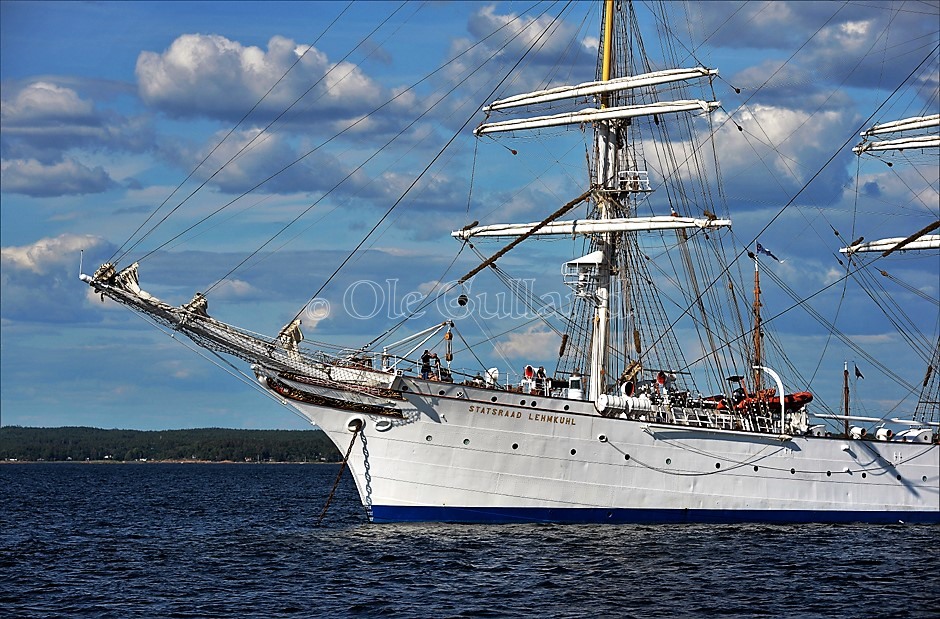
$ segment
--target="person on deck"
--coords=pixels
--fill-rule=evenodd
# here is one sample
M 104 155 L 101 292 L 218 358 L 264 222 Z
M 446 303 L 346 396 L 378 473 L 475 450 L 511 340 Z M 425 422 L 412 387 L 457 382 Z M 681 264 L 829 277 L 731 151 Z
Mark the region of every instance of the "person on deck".
M 441 379 L 442 370 L 442 366 L 441 361 L 437 354 L 438 353 L 431 353 L 431 361 L 433 364 L 433 370 L 434 376 L 437 380 Z
M 431 371 L 431 354 L 429 350 L 425 350 L 420 359 L 421 363 L 421 377 L 426 380 L 429 378 Z
M 547 377 L 546 373 L 543 366 L 540 366 L 537 371 L 535 375 L 535 388 L 537 392 L 541 395 L 545 395 L 545 385 Z

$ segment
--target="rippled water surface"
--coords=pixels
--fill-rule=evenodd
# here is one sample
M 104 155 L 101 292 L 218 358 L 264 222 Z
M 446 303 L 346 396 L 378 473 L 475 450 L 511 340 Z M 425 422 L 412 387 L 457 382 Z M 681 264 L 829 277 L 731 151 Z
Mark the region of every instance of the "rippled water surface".
M 940 527 L 899 525 L 781 526 L 641 526 L 368 524 L 347 472 L 322 525 L 315 527 L 339 465 L 149 464 L 13 464 L 0 466 L 0 616 L 19 617 L 488 617 L 940 617 Z

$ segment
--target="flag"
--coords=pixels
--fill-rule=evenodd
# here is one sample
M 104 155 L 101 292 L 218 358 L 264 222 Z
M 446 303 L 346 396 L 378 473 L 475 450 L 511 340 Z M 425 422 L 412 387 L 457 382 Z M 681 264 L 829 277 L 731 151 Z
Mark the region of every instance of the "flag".
M 863 379 L 864 377 L 860 370 L 855 365 L 854 370 L 856 378 L 861 378 Z
M 772 253 L 758 242 L 756 246 L 758 253 L 767 255 L 776 261 L 780 262 L 780 260 Z

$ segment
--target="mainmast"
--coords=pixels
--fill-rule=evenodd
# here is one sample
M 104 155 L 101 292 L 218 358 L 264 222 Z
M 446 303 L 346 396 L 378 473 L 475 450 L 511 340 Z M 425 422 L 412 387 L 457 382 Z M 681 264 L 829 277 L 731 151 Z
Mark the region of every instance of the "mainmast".
M 598 251 L 602 251 L 603 259 L 598 268 L 590 359 L 589 388 L 589 400 L 594 401 L 605 391 L 606 383 L 605 372 L 610 319 L 609 307 L 610 291 L 610 269 L 613 257 L 611 233 L 603 233 L 597 236 Z M 596 188 L 598 218 L 607 219 L 613 216 L 610 190 L 614 189 L 613 182 L 616 176 L 618 145 L 616 125 L 619 121 L 612 119 L 599 120 L 595 131 L 596 177 L 591 184 Z M 603 51 L 601 81 L 606 82 L 612 78 L 614 0 L 606 0 L 604 4 Z M 609 93 L 603 93 L 600 108 L 605 110 L 609 105 Z

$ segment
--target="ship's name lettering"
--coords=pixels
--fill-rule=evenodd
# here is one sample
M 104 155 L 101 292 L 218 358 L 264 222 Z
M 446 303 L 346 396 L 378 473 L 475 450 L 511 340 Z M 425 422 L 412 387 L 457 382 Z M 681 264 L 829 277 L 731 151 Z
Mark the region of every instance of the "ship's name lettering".
M 474 412 L 502 417 L 522 418 L 521 411 L 514 411 L 502 408 L 478 406 L 472 404 L 469 408 L 469 412 Z
M 575 420 L 572 418 L 563 416 L 534 413 L 529 413 L 528 420 L 533 421 L 569 425 L 576 425 Z
M 521 411 L 500 408 L 475 405 L 470 405 L 468 410 L 472 413 L 477 413 L 503 417 L 521 419 L 523 416 Z M 529 421 L 567 425 L 576 425 L 575 419 L 566 416 L 545 414 L 529 412 L 528 417 Z

